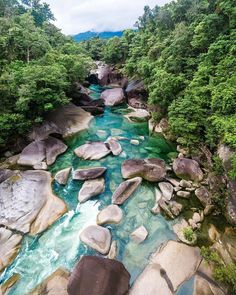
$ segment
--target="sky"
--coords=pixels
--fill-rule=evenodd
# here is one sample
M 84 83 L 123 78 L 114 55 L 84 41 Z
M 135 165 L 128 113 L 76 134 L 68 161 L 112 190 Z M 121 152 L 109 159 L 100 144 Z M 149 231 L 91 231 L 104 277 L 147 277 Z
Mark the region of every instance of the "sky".
M 139 16 L 143 14 L 143 6 L 148 5 L 152 8 L 156 5 L 160 6 L 171 1 L 169 0 L 66 0 L 43 0 L 49 4 L 56 19 L 55 25 L 61 29 L 64 34 L 71 35 L 91 30 L 98 32 L 105 31 L 117 31 L 132 28 Z

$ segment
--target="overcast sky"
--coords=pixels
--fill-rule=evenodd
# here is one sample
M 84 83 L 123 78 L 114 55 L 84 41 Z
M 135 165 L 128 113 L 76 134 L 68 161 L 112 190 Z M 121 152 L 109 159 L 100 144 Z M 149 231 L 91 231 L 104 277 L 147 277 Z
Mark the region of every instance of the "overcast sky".
M 55 23 L 65 34 L 75 34 L 89 30 L 93 30 L 99 32 L 107 30 L 112 31 L 121 30 L 134 27 L 133 25 L 137 19 L 143 12 L 143 8 L 146 4 L 153 8 L 156 5 L 163 5 L 171 0 L 66 0 L 43 0 L 50 5 L 53 12 L 57 20 Z

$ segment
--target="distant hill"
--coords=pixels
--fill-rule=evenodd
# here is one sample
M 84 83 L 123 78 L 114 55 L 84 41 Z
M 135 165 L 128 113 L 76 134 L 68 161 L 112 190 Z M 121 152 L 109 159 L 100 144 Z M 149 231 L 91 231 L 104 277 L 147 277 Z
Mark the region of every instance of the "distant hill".
M 80 33 L 76 35 L 73 36 L 73 39 L 78 42 L 79 42 L 83 41 L 88 40 L 95 37 L 99 37 L 103 39 L 107 39 L 111 38 L 115 36 L 121 37 L 123 33 L 123 31 L 111 32 L 107 31 L 103 32 L 98 33 L 100 32 L 87 31 L 87 32 Z

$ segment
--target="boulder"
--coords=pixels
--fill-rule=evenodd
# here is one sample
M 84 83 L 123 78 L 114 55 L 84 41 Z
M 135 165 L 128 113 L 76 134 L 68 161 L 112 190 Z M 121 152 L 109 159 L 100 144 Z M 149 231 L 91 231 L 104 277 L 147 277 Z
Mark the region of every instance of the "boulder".
M 132 232 L 130 236 L 133 241 L 137 244 L 139 244 L 143 242 L 147 237 L 148 236 L 148 232 L 146 228 L 143 225 L 141 226 Z
M 142 178 L 140 177 L 136 177 L 123 182 L 122 182 L 113 194 L 112 197 L 112 203 L 114 204 L 121 205 L 134 193 L 141 183 L 142 182 Z
M 175 293 L 180 285 L 191 278 L 196 272 L 201 261 L 200 251 L 199 248 L 190 247 L 184 244 L 173 241 L 169 241 L 167 244 L 159 248 L 158 251 L 153 254 L 148 265 L 146 267 L 141 275 L 137 278 L 132 287 L 129 294 L 132 295 L 151 295 L 155 294 L 162 295 L 171 295 Z
M 111 243 L 111 234 L 109 230 L 98 225 L 90 225 L 83 230 L 80 235 L 80 240 L 88 246 L 92 248 L 105 256 L 109 251 Z
M 161 182 L 158 184 L 161 191 L 162 195 L 164 198 L 165 199 L 168 201 L 170 201 L 172 197 L 174 192 L 174 188 L 173 187 L 170 183 L 166 182 Z
M 42 140 L 47 138 L 51 134 L 59 134 L 65 137 L 71 136 L 77 133 L 89 128 L 89 125 L 93 117 L 90 113 L 85 111 L 80 107 L 75 106 L 75 105 L 71 103 L 67 105 L 62 106 L 46 115 L 44 123 L 40 126 L 34 128 L 30 135 L 30 140 Z
M 202 204 L 205 207 L 213 204 L 212 203 L 212 202 L 210 193 L 206 187 L 202 186 L 201 187 L 195 190 L 195 194 L 196 196 Z
M 137 109 L 147 109 L 147 101 L 142 97 L 138 97 L 138 96 L 136 97 L 128 98 L 128 103 L 130 107 Z
M 183 205 L 175 201 L 171 201 L 170 203 L 169 201 L 169 206 L 170 210 L 174 216 L 177 216 L 175 217 L 179 216 L 182 211 L 183 207 Z
M 79 192 L 78 199 L 80 203 L 84 203 L 85 202 L 91 198 L 100 194 L 105 191 L 105 182 L 104 178 L 96 178 L 98 179 L 94 179 L 85 181 L 82 187 Z
M 0 224 L 12 229 L 25 233 L 38 234 L 46 229 L 56 220 L 67 211 L 66 204 L 59 198 L 52 193 L 51 182 L 52 180 L 50 172 L 34 170 L 32 171 L 28 170 L 28 171 L 19 172 L 9 178 L 0 184 L 0 193 L 1 197 L 0 204 L 2 209 L 0 212 Z
M 129 99 L 130 98 L 137 97 L 137 96 L 141 96 L 145 97 L 146 93 L 145 87 L 143 82 L 139 80 L 131 80 L 128 84 L 128 85 L 125 91 Z
M 68 289 L 69 295 L 127 295 L 129 290 L 129 284 L 130 276 L 129 274 L 121 262 L 114 260 L 109 259 L 95 256 L 83 256 L 79 262 L 75 267 L 69 280 Z
M 147 110 L 143 109 L 135 109 L 131 108 L 132 111 L 126 115 L 124 117 L 128 119 L 131 122 L 146 122 L 150 119 L 151 115 L 150 114 Z
M 99 160 L 110 154 L 111 151 L 110 150 L 104 142 L 92 142 L 83 145 L 75 149 L 74 152 L 77 156 L 82 158 L 86 160 Z
M 51 295 L 68 295 L 67 289 L 70 273 L 66 270 L 61 268 L 57 270 L 39 285 L 27 295 L 40 295 L 44 294 Z
M 62 185 L 66 185 L 71 171 L 71 167 L 67 167 L 69 168 L 66 168 L 57 172 L 54 178 L 58 183 Z
M 182 179 L 179 184 L 181 187 L 186 188 L 192 188 L 192 183 L 193 182 Z
M 182 178 L 186 180 L 190 180 L 194 181 L 199 182 L 203 180 L 203 173 L 199 165 L 196 161 L 186 158 L 176 158 L 173 164 L 173 169 L 176 175 L 180 178 Z
M 152 159 L 144 159 L 146 160 L 138 159 L 133 159 L 124 161 L 122 165 L 121 170 L 123 178 L 126 178 L 141 177 L 144 179 L 149 181 L 154 182 L 160 181 L 164 179 L 166 175 L 166 168 L 165 163 L 163 160 L 156 158 Z
M 21 153 L 17 163 L 20 165 L 29 166 L 33 166 L 37 165 L 41 163 L 46 159 L 46 164 L 48 165 L 52 165 L 55 161 L 58 155 L 62 154 L 66 151 L 67 147 L 63 142 L 58 139 L 51 137 L 49 137 L 48 139 L 35 141 L 26 146 Z
M 20 243 L 22 239 L 22 235 L 18 234 L 14 234 L 12 231 L 5 228 L 0 228 L 0 274 L 4 269 L 4 268 L 8 266 L 13 261 L 16 256 L 18 252 L 20 247 Z
M 191 229 L 191 228 L 188 223 L 185 219 L 182 219 L 182 220 L 174 225 L 173 228 L 174 231 L 180 241 L 186 244 L 193 245 L 196 243 L 197 239 L 197 238 L 196 234 L 193 234 L 193 239 L 194 240 L 190 241 L 185 238 L 184 231 L 186 229 Z
M 123 215 L 122 210 L 118 207 L 120 206 L 114 205 L 110 205 L 108 206 L 98 213 L 97 218 L 97 223 L 98 225 L 109 224 L 119 224 L 122 219 Z
M 48 168 L 48 164 L 47 166 L 46 162 L 39 162 L 41 163 L 36 163 L 38 164 L 33 165 L 33 169 L 38 170 L 47 170 Z
M 17 172 L 9 169 L 0 169 L 0 184 L 6 180 L 6 179 L 10 177 L 16 173 Z
M 119 142 L 116 140 L 112 138 L 109 138 L 107 141 L 108 146 L 114 156 L 118 156 L 122 151 L 122 148 Z
M 76 180 L 86 180 L 95 179 L 102 176 L 106 171 L 108 169 L 104 167 L 90 167 L 92 168 L 88 168 L 78 169 L 73 172 L 73 179 Z
M 187 191 L 183 191 L 179 190 L 181 191 L 177 191 L 177 196 L 182 198 L 189 199 L 191 195 L 191 193 Z
M 168 202 L 163 198 L 162 197 L 158 203 L 159 206 L 163 211 L 169 218 L 174 219 L 175 217 L 172 212 Z
M 122 88 L 114 88 L 112 89 L 108 89 L 102 92 L 101 97 L 103 99 L 106 106 L 115 106 L 123 103 L 124 101 L 124 92 Z

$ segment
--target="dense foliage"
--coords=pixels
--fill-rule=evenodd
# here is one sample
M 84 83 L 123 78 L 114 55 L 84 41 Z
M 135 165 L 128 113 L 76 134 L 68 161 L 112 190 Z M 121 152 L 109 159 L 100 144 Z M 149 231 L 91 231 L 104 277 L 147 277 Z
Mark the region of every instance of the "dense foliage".
M 84 49 L 70 38 L 63 35 L 49 20 L 53 20 L 53 15 L 48 5 L 37 0 L 0 0 L 0 95 L 1 99 L 0 104 L 0 148 L 6 147 L 15 137 L 26 133 L 32 125 L 42 121 L 45 114 L 49 111 L 61 105 L 68 103 L 70 99 L 66 94 L 69 93 L 70 87 L 75 81 L 82 81 L 87 76 L 91 60 L 85 53 Z
M 227 0 L 179 0 L 160 7 L 156 6 L 153 10 L 146 6 L 143 15 L 137 22 L 138 31 L 127 31 L 119 41 L 116 37 L 110 40 L 100 54 L 107 62 L 124 63 L 124 70 L 126 74 L 140 78 L 144 81 L 149 92 L 149 104 L 154 105 L 158 113 L 152 115 L 156 119 L 168 116 L 172 133 L 176 135 L 180 144 L 191 147 L 201 143 L 207 144 L 211 149 L 215 149 L 219 142 L 223 142 L 235 149 L 236 145 L 236 10 L 235 1 Z

